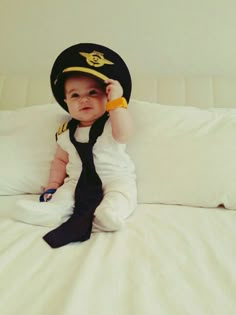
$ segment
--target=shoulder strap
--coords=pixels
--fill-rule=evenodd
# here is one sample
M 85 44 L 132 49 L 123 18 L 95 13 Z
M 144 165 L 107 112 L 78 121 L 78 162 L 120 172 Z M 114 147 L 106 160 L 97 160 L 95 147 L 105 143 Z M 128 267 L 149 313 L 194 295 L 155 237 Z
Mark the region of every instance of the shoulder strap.
M 68 121 L 64 123 L 58 128 L 58 129 L 55 136 L 56 138 L 57 141 L 59 135 L 60 135 L 68 129 L 68 127 L 69 121 Z

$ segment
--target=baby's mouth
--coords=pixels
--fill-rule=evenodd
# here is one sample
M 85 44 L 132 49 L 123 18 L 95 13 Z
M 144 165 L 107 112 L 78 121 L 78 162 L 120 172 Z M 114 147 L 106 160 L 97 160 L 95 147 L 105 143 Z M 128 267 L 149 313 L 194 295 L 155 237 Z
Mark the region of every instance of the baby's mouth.
M 87 106 L 84 107 L 79 110 L 81 111 L 85 111 L 91 109 L 91 107 Z

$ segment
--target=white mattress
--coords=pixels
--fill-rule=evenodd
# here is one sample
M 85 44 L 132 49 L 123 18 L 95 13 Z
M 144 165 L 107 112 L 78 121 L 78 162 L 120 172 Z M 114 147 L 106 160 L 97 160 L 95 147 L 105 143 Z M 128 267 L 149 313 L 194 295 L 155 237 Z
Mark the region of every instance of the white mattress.
M 127 225 L 122 231 L 114 233 L 101 233 L 93 234 L 90 240 L 83 243 L 74 243 L 58 249 L 52 249 L 42 240 L 42 236 L 50 230 L 46 228 L 33 226 L 11 220 L 12 213 L 18 210 L 15 205 L 15 201 L 23 196 L 0 197 L 0 315 L 74 315 L 78 314 L 91 315 L 196 315 L 236 315 L 236 270 L 235 266 L 236 248 L 236 212 L 222 209 L 209 209 L 178 206 L 146 204 L 139 205 L 133 216 L 129 218 Z

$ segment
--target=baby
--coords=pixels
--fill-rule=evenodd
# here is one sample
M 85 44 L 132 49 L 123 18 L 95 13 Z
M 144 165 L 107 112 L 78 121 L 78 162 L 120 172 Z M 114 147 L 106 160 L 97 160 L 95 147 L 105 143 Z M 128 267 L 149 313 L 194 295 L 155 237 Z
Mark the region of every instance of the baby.
M 41 203 L 27 200 L 22 200 L 18 202 L 22 209 L 19 211 L 17 219 L 27 223 L 51 227 L 60 226 L 46 235 L 44 239 L 51 247 L 59 247 L 75 241 L 83 241 L 89 238 L 91 231 L 115 231 L 122 228 L 126 218 L 135 210 L 137 199 L 135 170 L 133 162 L 125 151 L 126 145 L 133 131 L 132 119 L 127 107 L 131 91 L 131 79 L 127 66 L 118 54 L 106 47 L 95 44 L 78 44 L 67 49 L 60 54 L 54 63 L 51 74 L 51 83 L 53 94 L 58 102 L 70 115 L 72 119 L 61 126 L 57 133 L 57 149 L 51 167 L 48 183 L 40 197 Z

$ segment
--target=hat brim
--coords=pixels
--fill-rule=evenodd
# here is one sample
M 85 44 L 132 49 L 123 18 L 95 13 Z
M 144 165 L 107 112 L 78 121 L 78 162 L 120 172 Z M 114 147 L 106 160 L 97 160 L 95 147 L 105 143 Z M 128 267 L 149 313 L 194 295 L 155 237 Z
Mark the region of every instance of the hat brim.
M 84 67 L 68 67 L 62 71 L 62 74 L 67 73 L 72 73 L 70 72 L 76 73 L 76 72 L 80 73 L 84 73 L 92 76 L 102 80 L 103 81 L 105 81 L 109 79 L 108 77 L 101 73 L 93 69 L 88 68 Z M 58 77 L 54 82 L 54 85 L 56 85 L 58 81 Z

